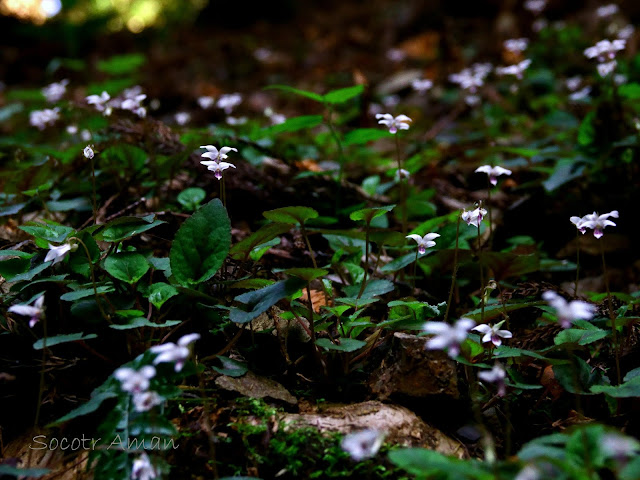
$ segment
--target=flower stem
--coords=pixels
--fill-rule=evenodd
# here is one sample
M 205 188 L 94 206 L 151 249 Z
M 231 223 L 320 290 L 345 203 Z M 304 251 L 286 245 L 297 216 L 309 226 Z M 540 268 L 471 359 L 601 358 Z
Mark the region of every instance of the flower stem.
M 366 232 L 365 251 L 364 274 L 363 283 L 362 281 L 361 287 L 358 294 L 357 299 L 360 299 L 364 292 L 367 280 L 368 265 L 369 249 L 369 240 L 370 224 L 370 220 L 366 224 Z
M 419 252 L 417 249 L 415 259 L 413 266 L 412 279 L 412 288 L 414 296 L 416 295 L 415 287 L 416 279 L 416 273 L 418 260 Z
M 337 133 L 333 124 L 333 109 L 330 105 L 328 108 L 327 125 L 334 140 L 337 146 L 339 155 L 339 184 L 341 185 L 343 180 L 345 159 L 344 152 L 340 139 Z
M 492 233 L 492 217 L 491 196 L 491 188 L 492 186 L 490 182 L 489 183 L 488 190 L 487 207 L 489 219 L 489 244 L 491 247 Z
M 577 298 L 578 296 L 579 271 L 580 251 L 580 239 L 579 230 L 576 229 L 576 275 L 574 293 L 574 297 Z
M 96 301 L 96 303 L 103 317 L 107 322 L 111 324 L 111 319 L 109 315 L 107 315 L 99 301 L 99 295 L 97 291 L 97 286 L 95 276 L 93 261 L 87 246 L 80 238 L 76 237 L 72 237 L 68 240 L 72 239 L 77 241 L 83 248 L 87 257 L 89 265 L 92 284 L 94 290 L 94 294 Z
M 453 297 L 453 296 L 458 268 L 459 239 L 459 232 L 460 228 L 461 216 L 460 212 L 458 212 L 456 228 L 456 238 L 454 254 L 454 264 L 451 283 L 447 305 L 444 318 L 444 322 L 447 322 Z
M 401 213 L 402 233 L 405 238 L 407 234 L 407 219 L 406 196 L 406 185 L 405 183 L 407 179 L 403 177 L 402 172 L 402 168 L 400 152 L 400 147 L 398 135 L 397 133 L 395 136 L 396 151 L 398 170 L 399 179 L 400 185 L 400 201 Z
M 92 203 L 93 217 L 93 221 L 94 225 L 97 224 L 97 199 L 96 188 L 95 173 L 94 160 L 93 156 L 90 160 L 91 164 L 91 168 L 92 190 Z
M 300 225 L 301 228 L 301 232 L 305 240 L 313 265 L 313 267 L 317 269 L 317 264 L 315 258 L 314 253 L 311 247 L 305 227 L 303 222 L 301 222 Z
M 620 358 L 619 344 L 617 336 L 616 319 L 616 314 L 613 310 L 612 300 L 608 278 L 603 244 L 601 239 L 600 242 L 600 246 L 603 269 L 603 273 L 607 297 L 609 315 L 611 322 L 613 346 L 614 347 L 617 382 L 618 385 L 622 383 L 621 379 Z
M 477 235 L 478 247 L 478 261 L 480 273 L 480 281 L 481 285 L 480 290 L 481 314 L 481 323 L 484 323 L 484 312 L 485 308 L 484 295 L 484 278 L 482 262 L 482 249 L 480 228 L 481 226 L 481 222 L 478 222 L 478 231 Z
M 47 338 L 47 320 L 45 314 L 42 319 L 43 329 L 43 338 L 40 376 L 38 397 L 34 422 L 34 427 L 38 427 L 40 417 L 43 394 L 44 394 L 45 380 L 45 368 L 47 345 L 46 346 Z

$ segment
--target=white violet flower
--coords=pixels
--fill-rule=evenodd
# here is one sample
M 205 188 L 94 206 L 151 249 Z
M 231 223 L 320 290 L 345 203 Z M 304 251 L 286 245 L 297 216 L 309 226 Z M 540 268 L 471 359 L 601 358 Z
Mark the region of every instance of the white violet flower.
M 44 315 L 44 310 L 43 306 L 44 302 L 44 294 L 35 299 L 32 305 L 14 305 L 9 307 L 8 312 L 15 313 L 19 315 L 27 316 L 31 317 L 29 321 L 29 327 L 33 328 L 39 321 Z
M 208 109 L 212 107 L 215 102 L 214 98 L 210 96 L 200 96 L 197 100 L 198 105 L 203 109 Z
M 205 145 L 199 147 L 207 150 L 208 151 L 200 155 L 203 157 L 211 159 L 208 161 L 201 161 L 202 164 L 207 165 L 211 165 L 211 161 L 218 163 L 228 158 L 227 153 L 231 151 L 238 152 L 237 148 L 227 147 L 229 146 L 222 147 L 219 151 L 214 145 Z
M 416 234 L 407 235 L 406 238 L 410 238 L 417 242 L 418 246 L 418 252 L 421 256 L 426 253 L 426 248 L 432 247 L 436 245 L 434 239 L 440 237 L 440 234 L 434 233 L 428 233 L 422 237 Z
M 481 207 L 477 207 L 477 208 L 471 211 L 463 210 L 461 216 L 462 220 L 466 222 L 470 226 L 472 225 L 479 228 L 480 225 L 484 217 L 487 213 L 487 210 Z
M 553 291 L 549 290 L 543 293 L 542 298 L 545 300 L 555 309 L 558 320 L 562 328 L 570 328 L 575 319 L 591 320 L 594 316 L 596 307 L 593 305 L 583 301 L 576 300 L 568 302 L 562 297 Z
M 612 16 L 619 12 L 619 8 L 618 5 L 614 4 L 610 4 L 599 7 L 596 11 L 596 15 L 600 18 L 604 18 Z
M 136 458 L 133 462 L 131 476 L 132 480 L 149 480 L 153 479 L 158 478 L 158 472 L 152 464 L 147 454 L 143 452 L 140 457 Z
M 379 119 L 378 124 L 382 124 L 388 127 L 391 134 L 395 134 L 399 130 L 408 130 L 410 126 L 407 122 L 411 122 L 413 120 L 405 115 L 400 115 L 395 117 L 388 113 L 383 114 L 376 114 L 376 119 Z
M 86 102 L 91 105 L 94 105 L 94 107 L 97 111 L 101 112 L 105 111 L 106 104 L 111 98 L 109 94 L 105 90 L 99 95 L 91 95 L 86 97 Z
M 529 42 L 528 38 L 518 38 L 516 39 L 509 39 L 504 41 L 503 45 L 506 50 L 510 52 L 518 54 L 522 52 L 527 49 Z
M 428 322 L 424 325 L 423 330 L 435 336 L 427 341 L 426 346 L 427 349 L 443 350 L 448 347 L 448 355 L 452 358 L 456 357 L 460 352 L 460 346 L 467 337 L 469 330 L 475 326 L 475 321 L 468 318 L 460 318 L 453 326 L 443 322 Z
M 514 75 L 518 79 L 523 79 L 523 72 L 529 67 L 531 63 L 531 59 L 525 59 L 517 64 L 504 67 L 500 67 L 496 68 L 496 74 L 501 75 Z
M 241 94 L 237 93 L 231 94 L 224 94 L 218 99 L 217 103 L 217 107 L 223 109 L 226 114 L 230 114 L 236 106 L 240 104 L 243 99 Z
M 44 262 L 53 261 L 52 266 L 62 261 L 68 253 L 68 252 L 77 250 L 78 245 L 76 244 L 65 243 L 59 246 L 56 246 L 49 244 L 49 251 L 45 257 Z
M 602 78 L 606 77 L 614 71 L 617 65 L 617 61 L 616 60 L 612 60 L 612 61 L 604 63 L 600 63 L 597 65 L 597 69 L 598 73 Z
M 394 175 L 394 178 L 396 182 L 401 180 L 403 179 L 407 179 L 410 177 L 410 173 L 408 170 L 404 169 L 397 169 Z
M 227 162 L 212 162 L 211 165 L 208 165 L 208 170 L 214 172 L 215 179 L 221 180 L 223 171 L 229 168 L 236 168 L 235 165 Z M 205 162 L 200 162 L 203 163 Z
M 177 124 L 182 126 L 186 124 L 190 121 L 191 117 L 189 113 L 185 112 L 177 112 L 174 116 L 174 118 Z
M 488 175 L 490 183 L 495 186 L 497 183 L 497 177 L 501 175 L 511 175 L 512 171 L 499 166 L 495 166 L 493 167 L 489 165 L 485 165 L 477 168 L 475 171 L 476 172 L 486 173 Z
M 31 112 L 29 117 L 30 125 L 36 127 L 40 130 L 42 130 L 47 126 L 51 125 L 56 122 L 59 118 L 59 107 L 52 108 L 54 109 L 35 110 Z
M 133 400 L 134 407 L 137 412 L 143 412 L 151 410 L 154 406 L 162 404 L 162 399 L 156 392 L 152 391 L 145 391 L 147 392 L 134 393 Z
M 195 333 L 182 336 L 176 344 L 172 343 L 168 343 L 152 347 L 150 351 L 159 355 L 153 361 L 154 364 L 163 363 L 175 363 L 175 371 L 177 372 L 181 371 L 190 354 L 190 350 L 189 345 L 199 339 L 201 335 Z
M 412 88 L 416 91 L 421 94 L 423 94 L 427 91 L 433 87 L 433 83 L 431 80 L 427 79 L 416 79 L 412 81 Z
M 126 367 L 118 368 L 114 373 L 114 377 L 121 382 L 121 386 L 122 390 L 133 394 L 140 393 L 147 391 L 150 384 L 149 380 L 155 376 L 156 372 L 155 367 L 147 365 L 136 371 L 134 369 Z
M 604 228 L 608 226 L 617 226 L 614 222 L 607 219 L 610 217 L 615 218 L 619 218 L 619 214 L 617 210 L 615 210 L 605 214 L 599 215 L 595 212 L 584 217 L 579 228 L 589 228 L 594 230 L 594 237 L 598 239 L 602 237 Z
M 367 429 L 358 432 L 354 432 L 349 434 L 344 437 L 341 443 L 341 446 L 343 450 L 350 454 L 351 458 L 356 461 L 360 461 L 374 457 L 384 442 L 384 433 L 374 429 Z
M 612 41 L 606 39 L 598 42 L 595 45 L 584 50 L 584 55 L 591 59 L 596 58 L 600 63 L 616 59 L 615 58 L 617 52 L 625 49 L 626 45 L 626 39 L 616 39 Z
M 547 0 L 527 0 L 524 5 L 525 9 L 526 9 L 530 11 L 536 15 L 540 14 L 545 8 L 547 3 Z
M 483 381 L 489 383 L 495 383 L 498 388 L 498 394 L 500 397 L 504 397 L 506 393 L 506 387 L 505 383 L 506 373 L 505 369 L 497 362 L 491 370 L 483 370 L 478 373 L 478 378 Z
M 84 148 L 83 153 L 84 157 L 88 159 L 90 159 L 94 158 L 95 153 L 90 145 L 88 145 Z
M 69 82 L 69 80 L 65 79 L 59 82 L 50 84 L 42 89 L 42 93 L 45 97 L 47 101 L 51 103 L 56 102 L 61 99 L 64 95 L 66 91 L 66 86 Z
M 482 324 L 475 327 L 471 330 L 477 331 L 483 334 L 482 341 L 483 343 L 487 343 L 491 342 L 494 346 L 499 347 L 502 343 L 502 338 L 512 338 L 512 333 L 507 330 L 501 330 L 500 328 L 504 322 L 504 320 L 492 326 L 484 324 Z

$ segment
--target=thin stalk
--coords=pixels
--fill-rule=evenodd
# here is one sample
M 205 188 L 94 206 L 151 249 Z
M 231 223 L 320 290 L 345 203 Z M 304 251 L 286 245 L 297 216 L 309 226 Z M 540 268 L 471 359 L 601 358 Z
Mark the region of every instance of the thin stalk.
M 489 245 L 491 245 L 492 231 L 492 218 L 491 197 L 491 188 L 492 186 L 490 182 L 489 183 L 488 190 L 487 207 L 489 219 Z
M 619 344 L 617 336 L 616 319 L 616 315 L 613 310 L 612 300 L 608 278 L 605 259 L 603 242 L 600 239 L 600 248 L 603 268 L 603 272 L 607 297 L 608 306 L 612 329 L 612 337 L 615 355 L 615 359 L 617 379 L 617 383 L 618 385 L 622 383 L 621 379 L 620 358 Z
M 40 376 L 39 388 L 36 411 L 35 416 L 34 423 L 34 427 L 38 427 L 40 417 L 43 394 L 44 394 L 45 380 L 45 371 L 46 353 L 47 345 L 46 347 L 47 335 L 47 324 L 46 315 L 42 316 L 43 332 L 43 339 Z
M 221 183 L 220 187 L 221 191 L 221 196 L 223 204 L 226 210 L 227 205 L 226 200 L 226 190 L 225 179 L 224 175 L 223 175 L 220 181 Z
M 400 193 L 401 220 L 402 226 L 402 233 L 405 238 L 407 234 L 407 220 L 406 197 L 406 186 L 405 181 L 408 179 L 403 178 L 402 171 L 402 166 L 401 161 L 399 139 L 397 133 L 395 136 L 396 152 L 398 169 Z
M 337 133 L 333 124 L 333 110 L 331 106 L 328 106 L 328 110 L 327 125 L 334 140 L 337 146 L 339 155 L 339 184 L 341 185 L 343 180 L 345 159 L 344 152 L 340 139 Z
M 79 243 L 83 248 L 86 254 L 90 269 L 90 273 L 93 287 L 94 291 L 94 295 L 96 299 L 96 303 L 103 317 L 108 323 L 112 323 L 109 315 L 106 314 L 99 300 L 99 295 L 97 291 L 97 286 L 96 282 L 93 262 L 88 248 L 84 242 L 80 238 L 76 237 L 71 237 L 69 240 L 73 239 Z
M 94 225 L 98 224 L 97 223 L 97 199 L 96 186 L 95 175 L 94 160 L 93 155 L 90 160 L 91 166 L 92 191 L 92 199 L 93 221 Z
M 313 306 L 310 287 L 307 282 L 306 288 L 308 300 L 308 319 L 310 332 L 312 341 L 315 346 L 315 339 L 316 341 L 315 331 L 313 311 Z
M 450 307 L 452 302 L 458 268 L 459 239 L 459 234 L 461 218 L 460 212 L 457 217 L 456 234 L 456 238 L 454 254 L 454 264 L 451 283 L 447 305 L 444 318 L 444 322 L 447 322 L 449 317 Z
M 301 231 L 301 232 L 305 240 L 308 250 L 310 254 L 313 265 L 313 267 L 317 269 L 317 264 L 315 258 L 314 253 L 311 247 L 305 227 L 303 222 L 300 223 Z
M 580 238 L 579 231 L 580 230 L 576 229 L 576 251 L 577 249 L 576 258 L 576 275 L 574 293 L 574 297 L 577 298 L 578 296 L 579 270 L 580 250 L 580 244 L 579 242 Z
M 416 249 L 416 254 L 413 266 L 412 279 L 412 289 L 415 297 L 416 294 L 415 290 L 416 276 L 416 272 L 418 260 L 419 251 L 417 250 Z
M 369 247 L 369 240 L 370 224 L 369 220 L 366 224 L 366 230 L 365 255 L 364 274 L 364 278 L 360 289 L 357 298 L 359 300 L 364 292 L 367 280 L 368 265 Z
M 484 278 L 482 262 L 482 252 L 481 237 L 480 230 L 481 222 L 478 222 L 478 232 L 477 236 L 478 244 L 478 259 L 480 274 L 480 280 L 481 286 L 480 291 L 481 313 L 481 323 L 484 323 L 484 312 L 485 308 L 484 295 Z

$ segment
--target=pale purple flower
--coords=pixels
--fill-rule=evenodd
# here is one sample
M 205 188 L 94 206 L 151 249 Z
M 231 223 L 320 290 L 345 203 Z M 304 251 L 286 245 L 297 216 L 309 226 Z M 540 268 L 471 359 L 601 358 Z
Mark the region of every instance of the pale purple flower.
M 417 242 L 418 246 L 418 252 L 421 256 L 426 253 L 426 249 L 432 247 L 436 245 L 434 239 L 440 237 L 440 234 L 434 233 L 428 233 L 421 237 L 420 235 L 414 234 L 407 235 L 406 238 L 410 238 Z
M 547 0 L 527 0 L 524 5 L 525 9 L 529 10 L 530 11 L 536 15 L 539 15 L 545 8 L 547 4 Z
M 585 234 L 586 232 L 586 228 L 584 225 L 584 223 L 591 214 L 590 214 L 583 217 L 575 216 L 570 217 L 570 221 L 574 224 L 580 233 Z
M 152 464 L 147 454 L 143 453 L 133 461 L 131 476 L 132 480 L 150 480 L 155 479 L 159 477 L 159 473 Z
M 461 216 L 462 220 L 466 222 L 470 226 L 472 225 L 479 228 L 480 225 L 484 217 L 487 213 L 487 210 L 481 207 L 477 207 L 476 209 L 469 211 L 463 210 Z
M 225 94 L 221 95 L 217 102 L 217 107 L 223 109 L 226 114 L 230 114 L 236 106 L 242 102 L 242 95 L 238 93 L 231 94 Z
M 367 429 L 360 431 L 351 433 L 345 436 L 342 441 L 341 444 L 342 449 L 348 453 L 354 461 L 360 461 L 374 457 L 382 445 L 384 440 L 384 434 L 378 430 L 372 429 Z
M 467 68 L 462 70 L 461 72 L 449 75 L 449 80 L 454 83 L 458 84 L 463 90 L 467 90 L 472 93 L 475 93 L 479 87 L 483 86 L 484 82 L 484 77 L 476 74 L 470 69 Z
M 615 433 L 606 433 L 601 438 L 600 444 L 604 452 L 610 457 L 620 460 L 624 460 L 628 457 L 635 456 L 640 449 L 640 444 L 636 439 Z
M 510 52 L 518 54 L 522 52 L 527 49 L 529 41 L 527 38 L 518 38 L 516 39 L 511 39 L 504 41 L 503 45 L 506 50 Z
M 272 125 L 276 125 L 284 123 L 287 119 L 285 115 L 274 112 L 272 108 L 268 107 L 264 109 L 264 114 L 270 121 Z
M 200 156 L 202 157 L 209 158 L 210 161 L 201 161 L 202 164 L 206 165 L 210 165 L 211 161 L 216 163 L 222 162 L 228 158 L 227 153 L 231 151 L 238 152 L 237 148 L 227 147 L 229 146 L 222 147 L 219 151 L 214 145 L 204 145 L 199 147 L 208 150 Z
M 428 322 L 423 326 L 423 330 L 430 334 L 436 335 L 426 342 L 426 348 L 432 350 L 443 350 L 448 348 L 448 355 L 452 358 L 456 357 L 460 352 L 460 347 L 462 343 L 467 337 L 469 330 L 475 326 L 475 321 L 467 318 L 460 318 L 453 326 L 443 322 Z
M 531 63 L 531 59 L 526 59 L 516 64 L 505 67 L 496 67 L 496 74 L 501 75 L 512 75 L 519 79 L 523 79 L 523 72 L 529 67 Z
M 214 97 L 208 96 L 202 96 L 198 97 L 197 102 L 200 107 L 205 110 L 210 108 L 214 105 L 215 101 Z
M 123 391 L 135 394 L 144 392 L 148 390 L 150 383 L 150 379 L 154 377 L 156 373 L 155 367 L 147 365 L 139 369 L 141 370 L 136 370 L 126 367 L 118 368 L 114 373 L 114 377 L 121 382 L 121 387 Z
M 617 61 L 616 60 L 612 60 L 612 61 L 604 63 L 600 63 L 597 65 L 597 69 L 598 73 L 602 78 L 606 77 L 614 71 L 617 65 Z
M 593 305 L 583 301 L 576 300 L 568 302 L 562 297 L 553 291 L 549 290 L 543 293 L 542 298 L 548 302 L 556 311 L 556 315 L 562 328 L 570 328 L 573 321 L 577 319 L 590 320 L 592 319 L 595 313 L 596 307 Z
M 495 383 L 498 389 L 498 395 L 503 398 L 506 394 L 506 387 L 505 383 L 506 373 L 505 369 L 497 362 L 491 370 L 483 370 L 478 373 L 478 378 L 483 381 L 489 383 Z
M 90 145 L 88 145 L 84 148 L 83 152 L 83 156 L 84 154 L 85 158 L 90 159 L 94 158 L 95 153 Z
M 191 115 L 187 112 L 177 112 L 174 116 L 174 118 L 177 124 L 182 126 L 186 124 L 190 121 L 191 117 Z
M 47 101 L 51 103 L 56 102 L 62 98 L 66 92 L 66 87 L 70 80 L 65 79 L 56 83 L 52 83 L 42 89 L 42 93 L 45 97 Z
M 29 117 L 30 125 L 37 127 L 39 130 L 43 130 L 47 126 L 54 124 L 59 118 L 59 109 L 60 108 L 56 107 L 52 109 L 35 110 L 31 112 Z
M 143 412 L 151 410 L 154 406 L 159 405 L 163 402 L 162 398 L 154 391 L 145 391 L 147 392 L 134 393 L 133 399 L 133 403 L 134 407 L 137 412 Z
M 491 342 L 494 346 L 499 347 L 502 343 L 502 338 L 512 338 L 512 333 L 507 330 L 501 330 L 500 328 L 504 322 L 504 320 L 492 326 L 484 324 L 482 324 L 475 327 L 471 330 L 477 331 L 483 334 L 482 341 L 483 343 L 487 343 Z
M 588 228 L 594 230 L 594 237 L 598 239 L 602 237 L 604 228 L 608 226 L 616 226 L 616 224 L 607 218 L 611 217 L 614 218 L 619 218 L 619 214 L 617 210 L 615 210 L 605 214 L 599 215 L 595 212 L 592 214 L 583 217 L 581 225 L 579 228 Z
M 395 62 L 400 62 L 406 59 L 407 56 L 403 49 L 397 48 L 391 48 L 386 52 L 386 56 L 390 61 Z
M 227 116 L 225 120 L 227 124 L 235 126 L 238 125 L 243 125 L 247 123 L 248 119 L 246 116 L 238 117 L 231 116 Z
M 478 95 L 468 95 L 464 97 L 464 99 L 465 103 L 469 106 L 473 107 L 479 104 L 481 99 Z
M 65 257 L 70 251 L 74 251 L 78 248 L 77 244 L 64 243 L 63 245 L 56 246 L 49 244 L 49 251 L 45 257 L 44 262 L 53 261 L 52 266 L 62 261 Z
M 488 175 L 490 183 L 495 186 L 497 183 L 497 177 L 501 175 L 511 175 L 512 171 L 499 166 L 484 165 L 484 166 L 479 167 L 474 171 L 477 172 L 485 173 Z
M 606 39 L 598 42 L 595 45 L 584 50 L 584 55 L 591 59 L 596 57 L 601 63 L 615 59 L 617 52 L 625 49 L 626 45 L 626 39 L 616 39 L 612 41 Z
M 87 142 L 91 140 L 92 136 L 90 131 L 86 129 L 83 129 L 80 134 L 80 137 L 82 141 Z
M 576 91 L 580 86 L 582 82 L 582 77 L 580 76 L 576 76 L 565 79 L 565 84 L 570 91 Z
M 416 91 L 421 94 L 423 94 L 427 91 L 433 87 L 433 82 L 429 79 L 416 79 L 412 81 L 412 88 Z
M 208 170 L 214 172 L 215 179 L 221 180 L 223 171 L 229 168 L 236 168 L 235 165 L 227 162 L 212 162 L 207 166 Z M 200 162 L 203 163 L 205 162 Z
M 128 110 L 143 118 L 146 116 L 146 109 L 141 106 L 141 102 L 148 97 L 144 94 L 138 94 L 132 95 L 124 99 L 120 105 L 120 108 L 124 110 Z
M 163 363 L 175 363 L 175 371 L 177 372 L 181 371 L 191 352 L 189 345 L 200 338 L 200 334 L 194 333 L 181 337 L 176 344 L 172 343 L 168 343 L 151 347 L 150 351 L 159 355 L 153 361 L 154 364 Z
M 91 105 L 93 105 L 96 110 L 100 112 L 105 112 L 107 102 L 111 99 L 110 95 L 104 90 L 100 95 L 90 95 L 86 97 L 86 102 Z
M 569 97 L 570 100 L 575 102 L 584 100 L 588 98 L 591 92 L 591 87 L 589 86 L 585 86 L 585 87 L 570 94 Z
M 408 179 L 410 177 L 410 173 L 408 170 L 404 169 L 397 169 L 394 175 L 394 178 L 396 182 L 404 179 Z
M 635 31 L 635 27 L 633 25 L 629 24 L 618 31 L 617 36 L 617 38 L 621 39 L 628 40 L 632 37 Z
M 29 327 L 33 328 L 39 321 L 44 315 L 44 294 L 35 299 L 32 305 L 14 305 L 8 308 L 7 312 L 15 313 L 19 315 L 31 317 L 29 321 Z
M 609 4 L 597 8 L 596 13 L 596 15 L 600 18 L 604 18 L 612 16 L 619 12 L 619 8 L 618 5 L 614 4 Z
M 66 131 L 69 135 L 73 135 L 77 134 L 78 130 L 78 129 L 77 125 L 69 125 L 66 127 Z
M 405 115 L 400 115 L 395 117 L 388 113 L 383 114 L 376 114 L 376 119 L 379 119 L 378 123 L 386 126 L 389 128 L 389 132 L 393 134 L 397 133 L 398 130 L 408 130 L 410 126 L 407 122 L 411 122 L 413 120 Z

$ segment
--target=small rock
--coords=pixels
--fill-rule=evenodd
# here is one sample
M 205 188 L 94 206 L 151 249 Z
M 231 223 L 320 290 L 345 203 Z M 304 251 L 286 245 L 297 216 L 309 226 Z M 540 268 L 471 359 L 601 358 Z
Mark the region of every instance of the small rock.
M 373 393 L 377 394 L 380 399 L 385 399 L 394 394 L 402 394 L 419 398 L 435 395 L 445 395 L 457 399 L 459 395 L 455 362 L 450 359 L 444 352 L 425 350 L 425 337 L 395 332 L 390 353 L 377 370 L 373 372 L 369 380 L 369 385 Z
M 215 382 L 217 386 L 226 390 L 238 392 L 242 395 L 253 398 L 268 398 L 282 401 L 293 405 L 297 404 L 297 400 L 286 388 L 276 381 L 263 377 L 257 375 L 251 372 L 247 372 L 244 376 L 235 378 L 224 375 L 216 378 Z
M 345 434 L 364 429 L 375 429 L 385 433 L 385 442 L 396 445 L 416 447 L 425 447 L 439 452 L 443 454 L 464 458 L 465 451 L 461 444 L 435 428 L 428 425 L 415 414 L 406 408 L 400 406 L 384 404 L 377 401 L 369 401 L 355 404 L 335 404 L 320 408 L 318 412 L 295 414 L 285 414 L 279 419 L 285 430 L 312 427 L 318 429 L 321 433 L 334 432 Z

